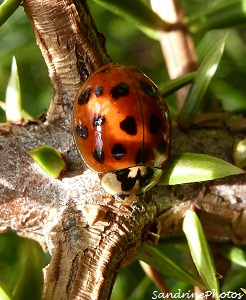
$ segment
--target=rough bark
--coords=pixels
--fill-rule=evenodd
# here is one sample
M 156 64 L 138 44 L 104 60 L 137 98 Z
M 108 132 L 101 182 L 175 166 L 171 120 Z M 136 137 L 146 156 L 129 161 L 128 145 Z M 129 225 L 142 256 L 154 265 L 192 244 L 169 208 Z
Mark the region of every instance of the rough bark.
M 81 161 L 74 144 L 71 129 L 71 116 L 72 102 L 80 84 L 93 70 L 110 61 L 104 47 L 104 38 L 98 33 L 90 15 L 85 1 L 75 1 L 25 0 L 23 4 L 34 30 L 36 38 L 46 62 L 54 90 L 54 94 L 45 120 L 38 120 L 19 125 L 0 124 L 0 188 L 1 194 L 0 207 L 0 225 L 3 229 L 12 228 L 20 234 L 37 240 L 52 253 L 51 263 L 46 269 L 44 299 L 109 299 L 116 275 L 121 266 L 132 261 L 142 241 L 150 238 L 150 232 L 155 228 L 153 234 L 164 236 L 180 233 L 183 214 L 189 206 L 195 206 L 199 212 L 208 237 L 213 240 L 246 243 L 245 194 L 245 175 L 231 177 L 216 181 L 169 187 L 154 187 L 145 198 L 129 207 L 122 207 L 111 199 L 101 188 L 97 174 L 87 169 Z M 240 117 L 223 115 L 216 115 L 215 122 L 200 122 L 188 131 L 183 133 L 174 123 L 173 152 L 193 152 L 204 153 L 232 161 L 233 145 L 238 141 L 245 138 L 246 120 Z M 52 146 L 62 152 L 67 162 L 67 168 L 60 179 L 53 179 L 43 172 L 27 153 L 27 151 L 43 144 Z

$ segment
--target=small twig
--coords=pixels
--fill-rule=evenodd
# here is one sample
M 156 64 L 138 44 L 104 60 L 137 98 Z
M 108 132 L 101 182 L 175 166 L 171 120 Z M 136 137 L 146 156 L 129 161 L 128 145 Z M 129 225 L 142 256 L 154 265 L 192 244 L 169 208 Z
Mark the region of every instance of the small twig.
M 164 281 L 160 273 L 152 267 L 144 262 L 143 261 L 139 261 L 139 262 L 147 276 L 152 280 L 157 287 L 162 293 L 166 294 L 166 297 L 168 300 L 169 296 L 168 297 L 169 290 Z
M 189 34 L 184 26 L 182 26 L 183 13 L 181 9 L 177 0 L 167 0 L 161 2 L 157 0 L 151 0 L 151 4 L 154 11 L 159 14 L 162 19 L 172 24 L 173 30 L 165 31 L 160 32 L 160 41 L 167 68 L 171 79 L 174 79 L 180 76 L 184 75 L 197 69 L 198 63 L 193 42 Z M 177 91 L 177 104 L 179 108 L 181 108 L 186 97 L 188 90 L 187 86 Z

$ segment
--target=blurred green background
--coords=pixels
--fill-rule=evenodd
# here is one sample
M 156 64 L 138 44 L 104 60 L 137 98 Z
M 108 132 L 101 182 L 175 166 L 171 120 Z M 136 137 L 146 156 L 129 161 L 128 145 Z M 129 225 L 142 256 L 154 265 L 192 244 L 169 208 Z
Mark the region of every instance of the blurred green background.
M 19 73 L 21 87 L 23 108 L 33 116 L 43 113 L 48 106 L 52 90 L 46 66 L 36 43 L 34 37 L 31 27 L 22 7 L 20 7 L 8 20 L 0 29 L 0 101 L 4 101 L 6 88 L 9 78 L 12 58 L 13 54 L 16 57 Z M 121 64 L 135 66 L 139 68 L 158 84 L 168 80 L 168 75 L 165 67 L 165 63 L 160 46 L 158 41 L 147 36 L 132 24 L 113 14 L 96 3 L 92 0 L 88 2 L 93 16 L 99 29 L 106 37 L 106 45 L 109 53 L 113 60 Z M 246 91 L 245 81 L 246 65 L 245 56 L 246 52 L 245 45 L 245 25 L 240 25 L 235 29 L 231 29 L 226 47 L 225 54 L 213 81 L 212 90 L 216 92 L 217 96 L 223 100 L 226 109 L 233 110 L 244 110 L 244 94 Z M 203 32 L 197 33 L 192 35 L 195 43 L 198 57 L 201 61 L 222 35 L 225 30 L 214 30 L 207 33 Z M 182 4 L 185 10 L 185 15 L 190 15 L 195 12 L 201 12 L 211 5 L 220 1 L 183 0 Z M 0 108 L 0 120 L 4 121 L 4 113 Z M 228 98 L 228 88 L 232 97 Z
M 0 29 L 0 101 L 4 101 L 6 88 L 10 74 L 12 55 L 16 57 L 19 73 L 22 97 L 23 108 L 33 116 L 43 113 L 48 106 L 52 91 L 46 66 L 34 38 L 31 26 L 21 6 Z M 158 84 L 167 81 L 168 77 L 163 56 L 158 41 L 147 36 L 132 24 L 106 10 L 91 0 L 89 4 L 92 14 L 99 29 L 105 36 L 108 51 L 113 60 L 124 65 L 133 65 L 139 68 Z M 246 34 L 246 25 L 239 25 L 231 29 L 226 46 L 225 53 L 210 87 L 210 92 L 221 101 L 222 109 L 244 113 L 246 109 L 245 95 L 246 91 L 246 48 L 245 44 Z M 12 291 L 18 284 L 20 275 L 29 273 L 28 266 L 30 262 L 26 263 L 26 259 L 32 254 L 31 263 L 36 269 L 37 278 L 32 278 L 42 284 L 40 277 L 40 268 L 48 263 L 49 255 L 42 252 L 40 246 L 35 242 L 18 237 L 14 232 L 0 235 L 0 285 L 7 291 Z M 144 274 L 139 264 L 136 262 L 122 270 L 114 288 L 112 299 L 123 300 L 151 299 L 152 292 L 157 289 Z M 198 57 L 201 61 L 224 33 L 224 29 L 207 32 L 199 32 L 192 35 L 195 43 Z M 165 240 L 162 247 L 168 254 L 185 266 L 189 255 L 184 239 Z M 185 0 L 181 2 L 187 16 L 197 12 L 202 12 L 209 6 L 217 3 L 220 1 Z M 237 288 L 245 282 L 245 272 L 242 267 L 234 266 L 230 272 L 227 288 L 233 282 L 229 279 L 241 276 L 238 280 Z M 167 279 L 168 286 L 174 290 L 180 288 L 184 291 L 190 287 L 171 279 Z M 37 292 L 34 297 L 33 291 L 29 289 L 27 295 L 21 293 L 14 299 L 39 299 L 39 288 L 36 288 Z M 4 112 L 0 109 L 0 121 L 5 122 Z M 175 97 L 171 96 L 168 100 L 173 106 Z M 36 286 L 32 283 L 25 283 L 25 287 Z

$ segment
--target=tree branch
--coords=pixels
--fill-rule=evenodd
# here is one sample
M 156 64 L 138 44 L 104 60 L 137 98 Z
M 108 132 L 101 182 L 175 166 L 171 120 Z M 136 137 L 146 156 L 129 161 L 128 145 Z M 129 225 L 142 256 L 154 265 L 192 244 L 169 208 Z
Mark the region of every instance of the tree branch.
M 29 18 L 34 30 L 36 40 L 40 48 L 48 68 L 54 91 L 54 96 L 48 114 L 48 118 L 55 119 L 53 118 L 61 119 L 61 113 L 65 111 L 61 106 L 67 104 L 68 98 L 73 100 L 80 85 L 90 74 L 103 65 L 112 62 L 105 48 L 105 37 L 97 31 L 96 26 L 90 14 L 89 9 L 85 0 L 81 1 L 64 0 L 64 1 L 57 0 L 53 1 L 47 0 L 42 1 L 26 0 L 22 3 L 26 13 Z
M 85 1 L 65 1 L 24 0 L 24 7 L 32 23 L 36 37 L 48 67 L 54 91 L 46 122 L 34 121 L 20 125 L 0 124 L 0 190 L 1 194 L 0 224 L 2 228 L 12 228 L 22 235 L 37 239 L 42 245 L 52 253 L 52 260 L 46 270 L 45 299 L 109 299 L 114 281 L 121 266 L 132 261 L 142 241 L 148 239 L 152 227 L 156 225 L 159 235 L 166 236 L 180 232 L 183 213 L 192 204 L 198 208 L 209 238 L 244 243 L 246 239 L 245 220 L 245 176 L 236 176 L 212 182 L 169 187 L 156 187 L 146 194 L 145 198 L 129 207 L 121 207 L 119 203 L 115 203 L 101 188 L 97 174 L 87 169 L 80 159 L 74 144 L 71 131 L 71 118 L 72 102 L 79 85 L 90 73 L 101 65 L 110 61 L 104 47 L 104 39 L 97 32 L 86 5 Z M 223 114 L 220 119 L 221 123 L 212 123 L 212 127 L 208 127 L 209 123 L 199 124 L 185 133 L 174 125 L 173 152 L 196 152 L 209 154 L 231 161 L 233 145 L 239 140 L 245 138 L 245 120 L 238 117 L 228 118 Z M 26 152 L 40 145 L 51 145 L 62 152 L 67 162 L 67 169 L 60 179 L 54 179 L 45 174 Z

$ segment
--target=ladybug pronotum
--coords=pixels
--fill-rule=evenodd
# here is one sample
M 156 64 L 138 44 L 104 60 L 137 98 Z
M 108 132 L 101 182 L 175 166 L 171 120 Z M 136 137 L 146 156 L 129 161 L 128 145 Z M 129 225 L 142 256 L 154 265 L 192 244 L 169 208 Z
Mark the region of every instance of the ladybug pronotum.
M 101 183 L 106 192 L 120 199 L 133 195 L 143 194 L 157 183 L 162 173 L 162 169 L 169 156 L 171 144 L 171 123 L 168 108 L 157 87 L 145 74 L 133 67 L 125 67 L 111 62 L 99 69 L 89 77 L 79 90 L 75 99 L 73 115 L 73 132 L 77 147 L 84 161 L 90 169 L 100 174 Z

